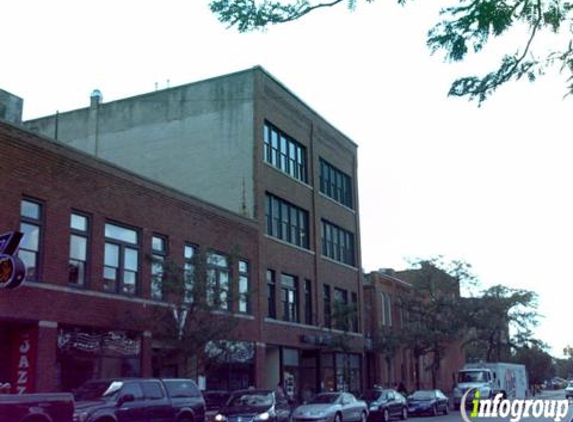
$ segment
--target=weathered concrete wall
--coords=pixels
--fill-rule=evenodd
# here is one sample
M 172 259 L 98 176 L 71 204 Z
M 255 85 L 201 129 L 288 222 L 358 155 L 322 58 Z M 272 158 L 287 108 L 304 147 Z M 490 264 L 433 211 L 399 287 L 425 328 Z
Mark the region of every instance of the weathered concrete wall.
M 21 98 L 14 95 L 6 91 L 0 89 L 0 119 L 10 123 L 18 125 L 22 123 L 22 119 L 23 101 Z
M 93 104 L 88 108 L 25 122 L 29 129 L 53 138 L 204 200 L 249 217 L 253 217 L 253 141 L 253 72 L 243 72 L 235 74 L 104 104 Z

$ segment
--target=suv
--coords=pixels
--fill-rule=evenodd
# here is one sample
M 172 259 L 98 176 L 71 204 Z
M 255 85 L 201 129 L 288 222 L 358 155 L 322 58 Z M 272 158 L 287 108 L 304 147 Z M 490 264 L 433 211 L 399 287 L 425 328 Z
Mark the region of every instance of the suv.
M 193 381 L 186 379 L 123 378 L 98 380 L 87 382 L 75 392 L 76 403 L 74 417 L 74 422 L 101 422 L 113 420 L 131 420 L 139 422 L 204 422 L 205 412 L 205 405 L 202 395 Z

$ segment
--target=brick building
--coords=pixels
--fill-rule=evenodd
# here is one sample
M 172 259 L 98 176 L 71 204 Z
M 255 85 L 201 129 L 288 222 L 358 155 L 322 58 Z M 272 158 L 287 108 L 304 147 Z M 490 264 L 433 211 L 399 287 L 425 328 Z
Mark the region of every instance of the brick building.
M 409 392 L 416 389 L 416 373 L 420 374 L 420 388 L 432 388 L 431 372 L 428 368 L 432 357 L 427 355 L 422 358 L 418 367 L 410 351 L 403 346 L 398 345 L 394 353 L 381 353 L 375 349 L 376 336 L 386 332 L 399 332 L 402 326 L 403 316 L 397 298 L 411 289 L 412 279 L 418 270 L 395 271 L 391 269 L 382 269 L 366 274 L 364 282 L 364 305 L 365 313 L 370 316 L 365 319 L 365 333 L 369 338 L 365 354 L 367 378 L 366 382 L 368 386 L 381 385 L 392 387 L 401 381 Z M 453 383 L 452 375 L 464 365 L 464 357 L 461 342 L 453 342 L 447 349 L 441 361 L 441 366 L 437 376 L 437 387 L 446 392 L 450 391 Z
M 153 333 L 146 322 L 153 314 L 153 309 L 166 304 L 155 298 L 152 289 L 152 263 L 145 259 L 148 254 L 164 252 L 182 263 L 189 248 L 204 248 L 226 257 L 238 249 L 238 257 L 227 270 L 236 284 L 239 273 L 245 273 L 253 286 L 258 269 L 258 234 L 256 224 L 250 220 L 206 203 L 60 144 L 5 123 L 0 123 L 0 177 L 2 181 L 2 200 L 0 204 L 0 233 L 21 229 L 26 234 L 18 254 L 28 266 L 27 281 L 17 290 L 0 290 L 0 361 L 11 363 L 0 365 L 0 381 L 10 381 L 15 392 L 69 390 L 87 379 L 107 376 L 152 375 Z M 240 320 L 236 336 L 253 347 L 259 339 L 259 302 L 253 299 L 247 313 L 234 303 L 229 313 Z M 250 379 L 244 382 L 255 382 L 255 363 L 253 358 Z M 125 318 L 127 312 L 134 318 Z
M 255 296 L 251 313 L 243 316 L 244 341 L 251 341 L 254 349 L 252 382 L 259 387 L 273 387 L 280 381 L 289 394 L 297 395 L 303 390 L 363 389 L 362 281 L 357 179 L 357 146 L 259 66 L 241 72 L 103 104 L 100 91 L 93 91 L 90 107 L 24 122 L 26 128 L 47 138 L 40 139 L 10 127 L 5 129 L 47 151 L 65 152 L 93 166 L 106 167 L 97 176 L 109 178 L 108 172 L 125 175 L 134 184 L 124 189 L 98 188 L 98 182 L 69 172 L 63 180 L 52 180 L 60 173 L 50 168 L 55 158 L 45 164 L 49 180 L 40 176 L 12 192 L 11 208 L 4 210 L 6 231 L 19 224 L 19 202 L 26 198 L 40 205 L 40 212 L 55 221 L 49 239 L 49 251 L 42 252 L 45 270 L 39 271 L 42 283 L 29 283 L 18 291 L 20 295 L 30 291 L 64 291 L 71 299 L 84 290 L 67 287 L 67 275 L 56 271 L 50 254 L 58 254 L 61 263 L 68 254 L 70 209 L 93 215 L 93 264 L 88 267 L 101 303 L 147 303 L 152 293 L 145 278 L 150 270 L 140 261 L 141 285 L 127 302 L 122 295 L 103 294 L 105 226 L 107 219 L 141 230 L 140 250 L 151 251 L 153 232 L 170 239 L 170 252 L 182 257 L 185 242 L 194 242 L 227 253 L 234 243 L 244 244 Z M 182 207 L 176 205 L 170 215 L 161 203 L 151 217 L 140 183 L 201 209 L 201 224 L 185 227 Z M 41 330 L 55 337 L 60 325 L 71 323 L 52 309 L 52 313 L 38 318 Z M 343 317 L 335 313 L 337 303 L 356 310 Z M 141 333 L 142 345 L 153 343 L 152 334 Z M 144 372 L 149 371 L 150 359 L 143 359 Z M 44 288 L 49 283 L 63 286 L 55 290 Z M 153 371 L 166 371 L 159 361 Z M 84 151 L 76 154 L 63 145 Z M 103 199 L 113 198 L 112 204 L 102 204 Z M 346 341 L 343 348 L 337 346 L 341 337 Z M 53 248 L 53 242 L 59 239 L 61 248 Z M 198 225 L 206 229 L 194 233 Z M 83 190 L 76 189 L 83 182 Z

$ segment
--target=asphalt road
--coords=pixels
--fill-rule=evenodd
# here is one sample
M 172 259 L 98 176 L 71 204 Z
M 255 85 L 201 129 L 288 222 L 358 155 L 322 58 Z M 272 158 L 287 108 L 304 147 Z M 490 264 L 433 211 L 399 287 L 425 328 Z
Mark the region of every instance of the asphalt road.
M 409 420 L 412 421 L 437 422 L 461 422 L 462 418 L 459 411 L 450 411 L 449 415 L 433 417 L 429 416 L 425 417 L 410 417 Z M 561 400 L 565 399 L 564 390 L 558 390 L 556 391 L 544 391 L 535 397 L 535 399 L 552 400 Z M 476 422 L 481 420 L 491 422 L 506 422 L 511 420 L 511 417 L 503 418 L 481 418 L 477 417 L 471 419 Z M 520 419 L 520 421 L 527 422 L 547 422 L 555 420 L 552 418 L 538 418 L 531 417 Z M 568 413 L 566 417 L 562 419 L 562 422 L 573 422 L 573 403 L 570 402 Z

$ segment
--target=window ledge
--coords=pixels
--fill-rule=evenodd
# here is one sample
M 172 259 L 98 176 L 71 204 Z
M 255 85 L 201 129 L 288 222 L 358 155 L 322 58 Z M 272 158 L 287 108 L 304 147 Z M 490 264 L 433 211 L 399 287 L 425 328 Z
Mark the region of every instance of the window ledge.
M 337 264 L 346 268 L 350 269 L 354 271 L 359 271 L 357 267 L 346 264 L 328 257 L 321 255 L 322 259 L 332 263 Z
M 319 196 L 324 198 L 333 203 L 341 207 L 354 214 L 356 214 L 356 211 L 353 209 L 339 202 L 327 195 L 322 192 L 319 191 Z
M 314 190 L 312 186 L 294 177 L 278 168 L 267 162 L 263 160 L 263 164 L 268 167 L 294 181 L 307 188 L 311 190 Z
M 307 253 L 315 256 L 315 252 L 311 250 L 307 249 L 304 248 L 288 242 L 281 240 L 275 237 L 271 236 L 267 234 L 264 234 L 265 238 L 267 238 L 276 242 L 280 244 L 288 246 L 293 248 Z
M 292 322 L 280 320 L 268 317 L 265 317 L 264 322 L 278 325 L 289 326 L 295 328 L 309 329 L 323 333 L 339 334 L 343 334 L 354 337 L 365 337 L 362 333 L 358 332 L 342 331 L 343 330 L 332 329 L 301 323 Z

